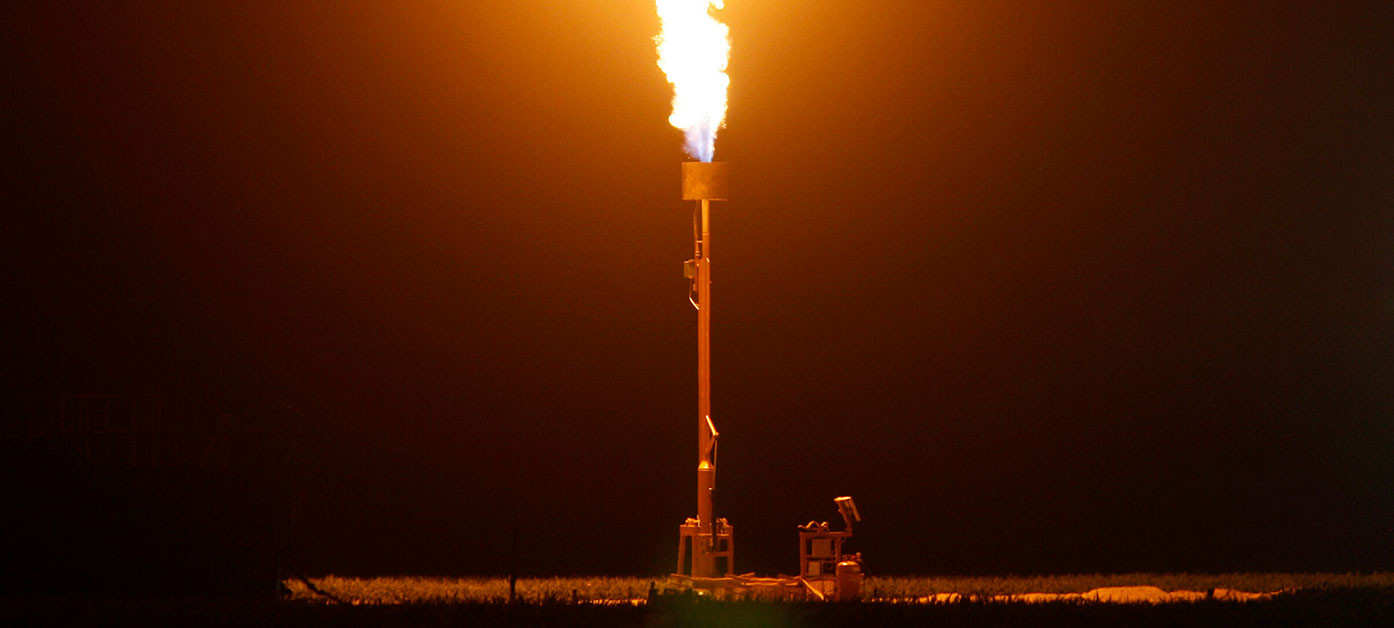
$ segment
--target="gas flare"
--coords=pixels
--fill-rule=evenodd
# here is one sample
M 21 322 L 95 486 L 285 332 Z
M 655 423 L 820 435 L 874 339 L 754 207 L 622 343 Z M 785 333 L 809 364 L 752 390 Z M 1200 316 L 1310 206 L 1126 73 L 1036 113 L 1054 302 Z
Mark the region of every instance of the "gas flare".
M 692 157 L 705 162 L 712 161 L 717 130 L 724 126 L 729 78 L 726 73 L 730 48 L 727 26 L 712 16 L 711 9 L 724 9 L 724 0 L 657 0 L 656 5 L 661 24 L 661 32 L 655 39 L 659 58 L 658 64 L 674 87 L 673 111 L 669 118 L 670 124 L 686 133 L 685 149 Z

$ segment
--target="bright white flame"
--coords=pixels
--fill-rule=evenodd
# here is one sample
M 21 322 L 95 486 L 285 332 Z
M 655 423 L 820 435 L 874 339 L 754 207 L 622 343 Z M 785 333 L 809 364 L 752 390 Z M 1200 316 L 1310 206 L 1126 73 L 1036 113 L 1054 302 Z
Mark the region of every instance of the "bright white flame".
M 727 26 L 710 15 L 710 8 L 720 9 L 724 8 L 724 0 L 655 0 L 662 30 L 655 39 L 659 57 L 658 64 L 674 87 L 673 111 L 669 119 L 671 125 L 684 131 L 686 138 L 685 148 L 692 157 L 707 162 L 712 161 L 717 130 L 724 126 L 729 78 L 726 72 L 730 48 Z

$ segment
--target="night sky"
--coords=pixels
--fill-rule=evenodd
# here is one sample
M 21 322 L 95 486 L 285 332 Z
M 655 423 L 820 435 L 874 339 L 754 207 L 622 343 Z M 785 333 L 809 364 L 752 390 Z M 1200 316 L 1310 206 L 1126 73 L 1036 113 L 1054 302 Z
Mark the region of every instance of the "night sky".
M 854 495 L 865 519 L 847 549 L 864 551 L 869 574 L 1391 569 L 1394 555 L 1394 3 L 1062 2 L 729 2 L 731 105 L 715 156 L 732 164 L 732 200 L 713 209 L 713 413 L 722 434 L 716 510 L 736 524 L 737 571 L 795 572 L 795 524 L 837 518 L 832 497 Z M 1 228 L 0 381 L 8 399 L 57 394 L 252 394 L 279 398 L 304 410 L 294 561 L 311 574 L 665 573 L 672 570 L 678 523 L 695 513 L 696 320 L 680 265 L 691 253 L 691 206 L 679 198 L 680 132 L 667 124 L 672 90 L 655 64 L 656 14 L 645 0 L 568 2 L 32 2 L 2 8 L 5 227 Z

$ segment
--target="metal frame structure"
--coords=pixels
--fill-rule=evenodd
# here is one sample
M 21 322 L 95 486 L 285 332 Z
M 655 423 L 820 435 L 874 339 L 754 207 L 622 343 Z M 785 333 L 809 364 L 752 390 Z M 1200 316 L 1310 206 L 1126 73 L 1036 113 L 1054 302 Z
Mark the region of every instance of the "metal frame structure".
M 734 568 L 734 528 L 724 518 L 716 519 L 713 510 L 718 432 L 711 416 L 710 348 L 711 302 L 711 245 L 710 212 L 711 202 L 728 200 L 727 183 L 728 165 L 724 162 L 683 162 L 682 167 L 682 199 L 694 201 L 694 257 L 684 264 L 685 273 L 693 284 L 689 297 L 698 312 L 698 416 L 697 517 L 688 519 L 680 528 L 677 573 L 696 578 L 710 578 L 731 573 Z
M 734 527 L 725 518 L 715 517 L 713 502 L 719 434 L 711 412 L 711 201 L 728 201 L 728 165 L 723 162 L 683 162 L 682 167 L 682 198 L 695 203 L 693 219 L 694 241 L 693 258 L 684 262 L 684 275 L 690 280 L 689 299 L 698 312 L 698 414 L 697 517 L 688 519 L 680 526 L 676 571 L 668 580 L 672 589 L 722 598 L 852 600 L 859 598 L 862 579 L 860 555 L 844 555 L 842 543 L 852 536 L 852 524 L 861 519 L 850 497 L 838 497 L 835 501 L 847 527 L 843 531 L 830 531 L 826 522 L 800 526 L 800 575 L 763 578 L 734 572 Z

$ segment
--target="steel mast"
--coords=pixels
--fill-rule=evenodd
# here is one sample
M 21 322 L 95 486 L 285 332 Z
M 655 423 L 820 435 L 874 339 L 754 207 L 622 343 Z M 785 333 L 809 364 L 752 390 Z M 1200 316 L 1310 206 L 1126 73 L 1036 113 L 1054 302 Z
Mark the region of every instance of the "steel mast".
M 715 486 L 717 431 L 711 416 L 710 383 L 711 263 L 710 202 L 716 200 L 727 200 L 727 182 L 728 164 L 724 162 L 683 162 L 682 167 L 682 190 L 684 200 L 696 201 L 694 257 L 685 264 L 685 273 L 695 284 L 696 299 L 692 301 L 698 311 L 698 427 L 697 518 L 689 519 L 680 532 L 678 572 L 682 574 L 685 550 L 691 546 L 691 565 L 688 574 L 694 578 L 714 577 L 731 571 L 733 559 L 733 528 L 723 519 L 715 519 L 713 512 L 713 495 Z M 717 558 L 725 558 L 725 564 L 718 566 Z

